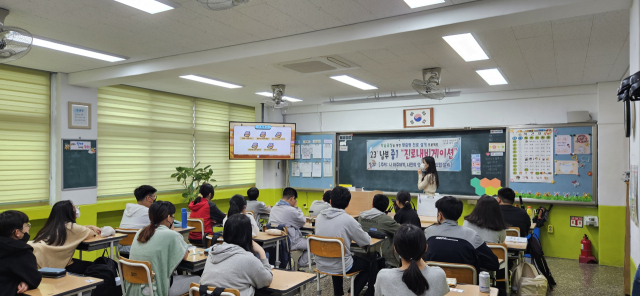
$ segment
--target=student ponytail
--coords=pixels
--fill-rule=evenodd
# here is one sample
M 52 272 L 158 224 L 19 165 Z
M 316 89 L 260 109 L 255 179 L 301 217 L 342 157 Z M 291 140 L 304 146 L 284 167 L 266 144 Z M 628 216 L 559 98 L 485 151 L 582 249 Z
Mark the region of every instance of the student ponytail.
M 156 230 L 159 226 L 162 221 L 166 220 L 168 216 L 175 214 L 175 206 L 171 202 L 163 201 L 157 201 L 151 205 L 149 209 L 149 218 L 151 222 L 148 226 L 144 227 L 138 235 L 138 241 L 142 243 L 147 243 L 154 234 Z
M 202 184 L 199 190 L 199 193 L 197 197 L 192 203 L 194 205 L 200 203 L 203 198 L 208 197 L 211 193 L 211 198 L 213 198 L 215 192 L 214 191 L 214 187 L 209 183 L 205 183 L 203 184 Z
M 230 205 L 227 217 L 230 217 L 235 214 L 241 213 L 244 209 L 247 204 L 245 199 L 242 195 L 236 194 L 229 200 Z
M 409 192 L 404 190 L 398 192 L 396 196 L 397 201 L 401 204 L 403 205 L 403 207 L 413 208 L 411 204 L 411 196 Z
M 394 235 L 393 243 L 396 251 L 403 260 L 410 261 L 409 267 L 403 272 L 402 279 L 407 288 L 417 295 L 421 295 L 429 290 L 429 283 L 422 273 L 418 266 L 418 261 L 421 261 L 423 255 L 426 251 L 427 245 L 426 237 L 420 228 L 411 224 L 403 224 Z

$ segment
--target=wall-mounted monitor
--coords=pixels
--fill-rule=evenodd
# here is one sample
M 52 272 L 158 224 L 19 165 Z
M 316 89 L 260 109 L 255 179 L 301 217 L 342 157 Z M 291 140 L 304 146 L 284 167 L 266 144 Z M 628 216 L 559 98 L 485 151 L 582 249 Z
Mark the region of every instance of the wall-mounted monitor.
M 273 159 L 290 160 L 294 159 L 295 124 L 289 123 L 267 123 L 245 122 L 229 122 L 230 139 L 229 158 L 233 160 L 236 159 L 244 160 L 249 159 Z

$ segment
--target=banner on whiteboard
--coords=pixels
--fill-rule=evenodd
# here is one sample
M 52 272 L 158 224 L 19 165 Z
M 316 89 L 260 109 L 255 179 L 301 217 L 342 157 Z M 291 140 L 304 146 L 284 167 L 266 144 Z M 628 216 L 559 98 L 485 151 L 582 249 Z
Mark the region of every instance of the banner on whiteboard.
M 428 156 L 434 157 L 438 171 L 461 171 L 461 165 L 460 156 L 461 148 L 461 138 L 434 138 L 430 139 L 406 139 L 384 140 L 367 140 L 367 170 L 405 170 L 409 171 L 414 170 L 422 166 L 422 158 Z

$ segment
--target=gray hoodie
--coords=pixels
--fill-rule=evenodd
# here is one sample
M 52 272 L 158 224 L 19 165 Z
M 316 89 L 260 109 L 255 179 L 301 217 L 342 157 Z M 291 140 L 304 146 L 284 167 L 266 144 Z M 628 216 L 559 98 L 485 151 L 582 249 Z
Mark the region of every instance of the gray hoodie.
M 253 296 L 256 290 L 270 285 L 273 278 L 271 271 L 271 267 L 267 259 L 259 259 L 252 253 L 245 250 L 238 245 L 225 243 L 214 245 L 209 254 L 200 282 L 201 285 L 237 289 L 240 291 L 241 296 Z
M 344 240 L 345 246 L 345 252 L 344 256 L 346 272 L 350 269 L 353 264 L 353 260 L 350 248 L 352 239 L 359 246 L 366 246 L 370 244 L 371 240 L 370 236 L 362 229 L 360 224 L 351 216 L 341 209 L 335 208 L 329 208 L 320 213 L 316 220 L 315 234 L 319 236 L 330 237 L 340 237 Z M 316 262 L 318 270 L 328 273 L 337 274 L 342 274 L 342 264 L 340 258 L 328 258 L 316 256 Z

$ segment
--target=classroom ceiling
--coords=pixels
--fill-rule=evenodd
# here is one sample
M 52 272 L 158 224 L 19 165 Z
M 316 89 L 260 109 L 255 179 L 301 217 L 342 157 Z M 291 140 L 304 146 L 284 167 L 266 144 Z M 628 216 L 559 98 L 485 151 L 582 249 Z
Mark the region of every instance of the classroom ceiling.
M 538 0 L 539 8 L 523 9 L 501 14 L 489 6 L 510 3 L 505 0 L 465 1 L 454 0 L 416 12 L 409 9 L 402 0 L 252 0 L 248 5 L 225 11 L 209 11 L 200 7 L 196 0 L 173 0 L 182 6 L 171 11 L 150 15 L 109 0 L 56 0 L 55 5 L 45 0 L 0 0 L 0 6 L 11 10 L 6 25 L 23 27 L 38 35 L 130 57 L 127 62 L 109 63 L 38 48 L 34 48 L 26 57 L 11 64 L 50 71 L 72 73 L 69 80 L 77 85 L 96 86 L 120 83 L 147 88 L 250 105 L 261 103 L 263 98 L 253 94 L 258 91 L 269 91 L 270 84 L 287 84 L 286 94 L 305 100 L 301 104 L 318 104 L 331 98 L 369 97 L 375 93 L 412 93 L 411 80 L 421 78 L 421 68 L 443 67 L 442 86 L 465 93 L 577 85 L 619 80 L 627 70 L 629 62 L 628 42 L 629 12 L 626 1 Z M 327 55 L 336 55 L 358 65 L 358 69 L 305 75 L 276 68 L 272 64 Z M 440 37 L 465 32 L 473 33 L 491 59 L 467 63 Z M 176 77 L 183 74 L 200 74 L 244 85 L 242 89 L 226 89 L 184 80 Z M 327 78 L 337 73 L 348 74 L 378 86 L 378 91 L 362 91 Z M 498 66 L 510 84 L 502 86 L 489 86 L 474 71 Z M 524 0 L 515 0 L 511 3 L 524 4 Z

